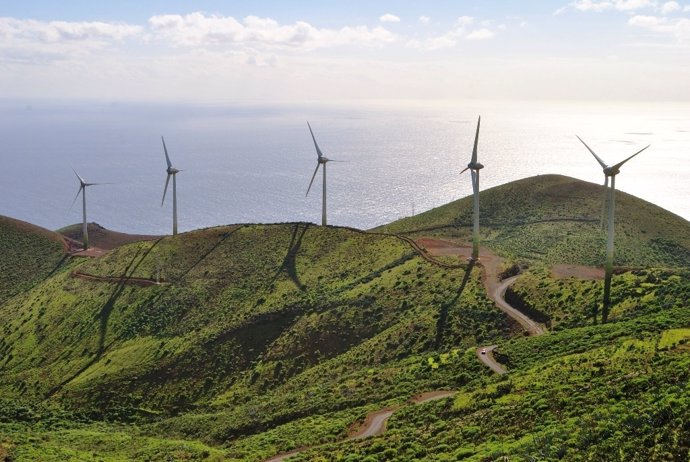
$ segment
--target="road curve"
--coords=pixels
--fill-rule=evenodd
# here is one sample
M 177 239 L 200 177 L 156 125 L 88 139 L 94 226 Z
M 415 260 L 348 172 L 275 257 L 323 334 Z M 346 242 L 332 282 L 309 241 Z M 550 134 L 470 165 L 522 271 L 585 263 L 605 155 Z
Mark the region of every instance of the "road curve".
M 386 431 L 386 425 L 388 420 L 398 408 L 385 408 L 368 414 L 365 419 L 363 428 L 351 435 L 347 437 L 344 441 L 358 440 L 382 434 Z M 454 396 L 457 393 L 453 391 L 437 390 L 438 391 L 425 392 L 410 399 L 407 403 L 414 404 L 420 404 L 432 401 L 443 399 Z M 309 448 L 301 448 L 277 455 L 264 462 L 281 462 Z
M 506 368 L 496 361 L 493 356 L 493 352 L 497 347 L 497 345 L 491 345 L 489 346 L 477 348 L 476 353 L 479 360 L 497 374 L 501 375 L 507 373 Z M 486 350 L 484 354 L 482 354 L 482 350 Z
M 502 311 L 519 323 L 528 334 L 532 336 L 543 335 L 546 331 L 542 325 L 534 321 L 505 301 L 505 293 L 507 289 L 520 275 L 512 277 L 499 282 L 497 275 L 497 270 L 500 259 L 489 253 L 488 258 L 484 258 L 485 276 L 485 286 L 488 295 Z M 362 429 L 344 440 L 351 440 L 362 439 L 381 434 L 385 432 L 387 422 L 397 408 L 386 408 L 367 415 Z M 501 375 L 507 373 L 507 369 L 495 360 L 493 353 L 497 346 L 496 344 L 477 348 L 476 353 L 479 360 L 497 374 Z M 454 396 L 455 392 L 438 390 L 417 395 L 408 401 L 412 404 L 419 404 L 434 400 L 442 399 Z M 307 449 L 301 448 L 266 459 L 266 462 L 281 462 Z M 426 254 L 415 242 L 414 248 L 422 255 Z M 441 266 L 448 266 L 429 257 L 428 260 Z M 406 241 L 412 243 L 411 239 L 405 238 Z M 486 351 L 482 355 L 482 350 Z
M 362 439 L 382 434 L 385 431 L 387 422 L 392 415 L 395 409 L 384 409 L 368 415 L 365 422 L 365 427 L 353 435 L 347 438 L 347 440 Z
M 542 325 L 534 321 L 524 314 L 506 302 L 505 298 L 505 293 L 507 289 L 519 276 L 519 275 L 504 280 L 498 285 L 488 292 L 489 297 L 495 302 L 497 306 L 509 316 L 518 322 L 529 335 L 536 336 L 544 334 L 545 330 Z

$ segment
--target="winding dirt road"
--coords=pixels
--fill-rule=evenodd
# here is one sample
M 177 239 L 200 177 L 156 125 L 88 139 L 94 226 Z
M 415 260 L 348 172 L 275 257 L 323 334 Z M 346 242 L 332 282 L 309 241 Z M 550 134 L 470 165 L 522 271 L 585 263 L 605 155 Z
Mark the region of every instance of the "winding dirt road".
M 361 428 L 350 435 L 344 441 L 358 440 L 382 434 L 386 431 L 387 422 L 394 412 L 401 407 L 386 408 L 372 412 L 367 415 Z M 437 391 L 425 392 L 408 400 L 408 404 L 416 405 L 447 398 L 454 396 L 457 392 L 451 391 L 439 390 Z M 281 462 L 309 448 L 301 448 L 275 456 L 265 461 L 267 462 Z
M 519 323 L 526 332 L 533 336 L 541 335 L 545 333 L 544 327 L 540 324 L 534 321 L 518 310 L 506 302 L 505 295 L 507 288 L 515 282 L 519 277 L 519 275 L 505 279 L 492 290 L 488 295 L 502 311 Z
M 499 277 L 499 271 L 503 260 L 483 247 L 480 251 L 480 263 L 484 269 L 483 281 L 489 298 L 495 302 L 497 307 L 522 326 L 522 328 L 532 336 L 540 335 L 546 332 L 542 325 L 534 321 L 506 302 L 504 297 L 508 287 L 516 281 L 519 276 L 514 276 L 501 281 Z M 448 241 L 426 238 L 417 241 L 413 247 L 429 261 L 444 267 L 455 267 L 446 263 L 436 261 L 433 257 L 438 256 L 457 256 L 461 258 L 469 257 L 471 250 L 469 246 L 461 246 Z M 385 432 L 387 421 L 398 408 L 385 408 L 368 414 L 359 430 L 347 437 L 344 441 L 362 439 L 379 435 Z M 506 374 L 508 370 L 494 359 L 493 352 L 498 345 L 491 345 L 476 348 L 476 355 L 481 362 L 497 374 Z M 408 403 L 413 405 L 451 397 L 456 393 L 452 391 L 437 390 L 421 394 L 410 399 Z M 266 462 L 281 462 L 309 448 L 301 448 L 269 458 Z M 404 241 L 415 242 L 407 237 Z
M 496 373 L 500 375 L 507 373 L 506 368 L 496 361 L 493 355 L 493 351 L 497 348 L 497 344 L 489 346 L 477 348 L 476 353 L 479 360 Z

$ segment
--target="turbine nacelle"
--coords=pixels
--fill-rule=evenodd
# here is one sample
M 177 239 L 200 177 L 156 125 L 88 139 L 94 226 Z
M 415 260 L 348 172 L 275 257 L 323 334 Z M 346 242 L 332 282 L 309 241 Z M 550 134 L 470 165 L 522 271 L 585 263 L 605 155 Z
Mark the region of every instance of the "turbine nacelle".
M 485 167 L 484 166 L 484 165 L 478 162 L 474 162 L 468 164 L 466 169 L 475 170 L 479 170 Z
M 173 167 L 170 167 L 166 170 L 168 175 L 173 175 L 181 171 Z

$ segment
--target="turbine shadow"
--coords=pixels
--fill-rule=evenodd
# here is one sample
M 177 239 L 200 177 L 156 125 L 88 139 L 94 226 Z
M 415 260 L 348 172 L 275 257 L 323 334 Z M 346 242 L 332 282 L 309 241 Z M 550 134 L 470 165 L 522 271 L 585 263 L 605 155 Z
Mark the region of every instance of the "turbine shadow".
M 448 302 L 441 306 L 436 328 L 435 349 L 439 349 L 441 346 L 447 325 L 448 314 L 451 307 L 454 306 L 462 294 L 465 288 L 475 264 L 475 260 L 470 260 L 465 272 L 462 282 L 454 298 Z
M 183 279 L 195 268 L 212 253 L 226 240 L 232 235 L 246 225 L 240 225 L 223 234 L 220 239 L 198 258 L 198 260 L 194 263 L 178 277 L 174 280 L 177 282 L 181 281 Z
M 116 302 L 130 279 L 140 265 L 163 238 L 158 238 L 153 245 L 144 251 L 139 249 L 128 265 L 112 293 L 98 314 L 94 318 L 99 320 L 99 336 L 98 349 L 94 357 L 76 372 L 62 382 L 51 389 L 47 394 L 46 399 L 58 392 L 66 385 L 84 372 L 100 360 L 106 349 L 105 340 L 107 334 L 109 318 Z
M 281 272 L 285 272 L 299 290 L 306 291 L 307 287 L 301 283 L 296 267 L 296 257 L 301 248 L 302 240 L 307 230 L 311 225 L 311 223 L 305 223 L 303 228 L 301 223 L 296 223 L 293 228 L 291 238 L 286 255 L 281 265 L 276 272 L 271 280 L 270 285 L 272 285 L 277 279 Z

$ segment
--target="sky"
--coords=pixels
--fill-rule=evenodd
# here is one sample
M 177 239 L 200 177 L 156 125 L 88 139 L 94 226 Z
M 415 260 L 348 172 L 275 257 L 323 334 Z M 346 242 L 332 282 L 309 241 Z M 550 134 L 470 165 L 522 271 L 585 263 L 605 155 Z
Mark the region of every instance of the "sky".
M 397 101 L 518 100 L 649 101 L 690 101 L 690 2 L 645 0 L 503 1 L 493 0 L 463 1 L 459 0 L 309 1 L 256 0 L 249 2 L 210 0 L 193 1 L 171 0 L 134 1 L 76 0 L 0 0 L 0 98 L 208 103 L 373 100 Z

